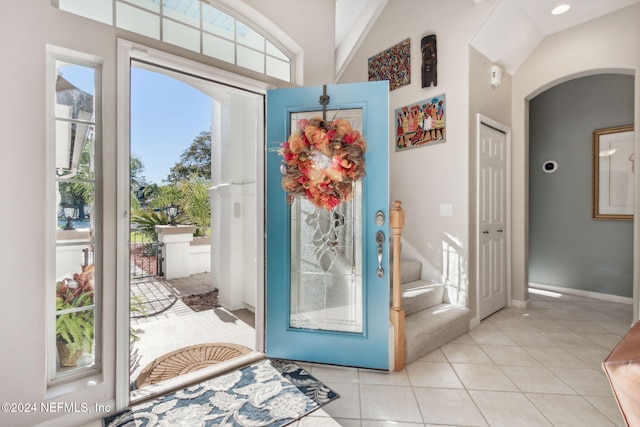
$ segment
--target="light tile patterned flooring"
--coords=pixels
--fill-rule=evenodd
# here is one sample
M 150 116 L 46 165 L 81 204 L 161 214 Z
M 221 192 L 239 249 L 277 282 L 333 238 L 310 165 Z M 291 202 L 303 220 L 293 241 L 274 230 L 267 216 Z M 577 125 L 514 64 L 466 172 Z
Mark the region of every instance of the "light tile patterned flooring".
M 588 427 L 624 426 L 601 364 L 632 324 L 632 306 L 576 296 L 564 295 L 530 289 L 530 308 L 506 308 L 483 320 L 479 326 L 456 340 L 412 363 L 401 372 L 389 373 L 360 369 L 301 363 L 305 368 L 340 394 L 340 398 L 297 422 L 296 427 L 331 426 L 365 427 L 470 426 L 551 426 Z

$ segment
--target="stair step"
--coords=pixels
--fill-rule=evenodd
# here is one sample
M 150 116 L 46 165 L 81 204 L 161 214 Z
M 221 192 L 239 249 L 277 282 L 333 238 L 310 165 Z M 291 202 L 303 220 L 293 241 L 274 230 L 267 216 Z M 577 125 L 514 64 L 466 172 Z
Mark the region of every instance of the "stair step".
M 468 332 L 471 313 L 468 308 L 451 304 L 443 303 L 406 317 L 405 322 L 405 362 L 408 364 L 414 361 L 447 343 L 452 341 L 467 332 Z
M 416 281 L 421 279 L 422 264 L 420 261 L 410 260 L 401 260 L 401 283 L 408 283 Z
M 402 302 L 406 317 L 410 315 L 442 303 L 444 295 L 445 288 L 443 284 L 422 280 L 417 280 L 402 285 Z
M 421 279 L 422 262 L 414 260 L 409 260 L 401 259 L 401 283 L 407 283 L 419 280 Z M 393 263 L 391 261 L 390 267 L 392 273 L 393 271 Z M 393 279 L 393 275 L 391 275 L 391 282 Z

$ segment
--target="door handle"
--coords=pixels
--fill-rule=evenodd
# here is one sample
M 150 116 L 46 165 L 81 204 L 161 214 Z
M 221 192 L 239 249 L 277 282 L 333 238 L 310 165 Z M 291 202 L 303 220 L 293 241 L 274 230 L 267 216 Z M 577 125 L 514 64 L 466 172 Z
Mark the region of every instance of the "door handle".
M 504 231 L 502 229 L 498 229 L 497 231 L 498 233 L 502 233 Z
M 481 232 L 484 234 L 489 234 L 489 231 L 485 231 L 487 230 Z
M 377 253 L 378 263 L 378 267 L 376 273 L 378 278 L 382 278 L 384 275 L 384 270 L 382 266 L 383 246 L 385 238 L 384 232 L 378 231 L 376 234 Z

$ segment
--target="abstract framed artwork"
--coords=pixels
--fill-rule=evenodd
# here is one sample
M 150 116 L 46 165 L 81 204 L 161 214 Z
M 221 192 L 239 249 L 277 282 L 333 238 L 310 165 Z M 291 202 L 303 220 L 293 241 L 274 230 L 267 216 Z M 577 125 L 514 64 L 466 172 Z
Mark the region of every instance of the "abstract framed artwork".
M 415 103 L 396 109 L 394 115 L 396 124 L 395 141 L 395 151 L 403 151 L 407 149 L 446 142 L 446 104 L 445 95 L 442 94 L 420 102 Z
M 368 81 L 377 81 L 388 80 L 390 91 L 404 86 L 411 83 L 410 38 L 407 39 L 376 55 L 368 59 Z
M 592 186 L 593 190 L 592 203 L 592 218 L 597 219 L 632 219 L 634 207 L 634 183 L 635 163 L 634 142 L 635 138 L 633 124 L 615 127 L 593 130 L 593 165 Z

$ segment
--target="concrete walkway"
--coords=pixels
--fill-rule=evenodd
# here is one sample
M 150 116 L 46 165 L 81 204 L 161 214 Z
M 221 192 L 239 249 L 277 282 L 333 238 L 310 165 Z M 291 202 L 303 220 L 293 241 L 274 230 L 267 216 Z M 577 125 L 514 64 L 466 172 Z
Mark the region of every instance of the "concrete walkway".
M 231 343 L 243 345 L 251 349 L 255 349 L 255 331 L 253 325 L 253 314 L 244 309 L 234 313 L 220 307 L 198 312 L 194 311 L 181 301 L 180 297 L 212 291 L 209 272 L 185 278 L 166 281 L 156 278 L 149 278 L 142 281 L 132 282 L 132 294 L 137 295 L 132 301 L 142 301 L 148 316 L 132 318 L 130 324 L 139 338 L 133 346 L 140 358 L 131 373 L 132 384 L 142 369 L 157 358 L 167 353 L 192 345 L 206 343 Z M 140 312 L 134 311 L 131 316 L 139 316 Z

